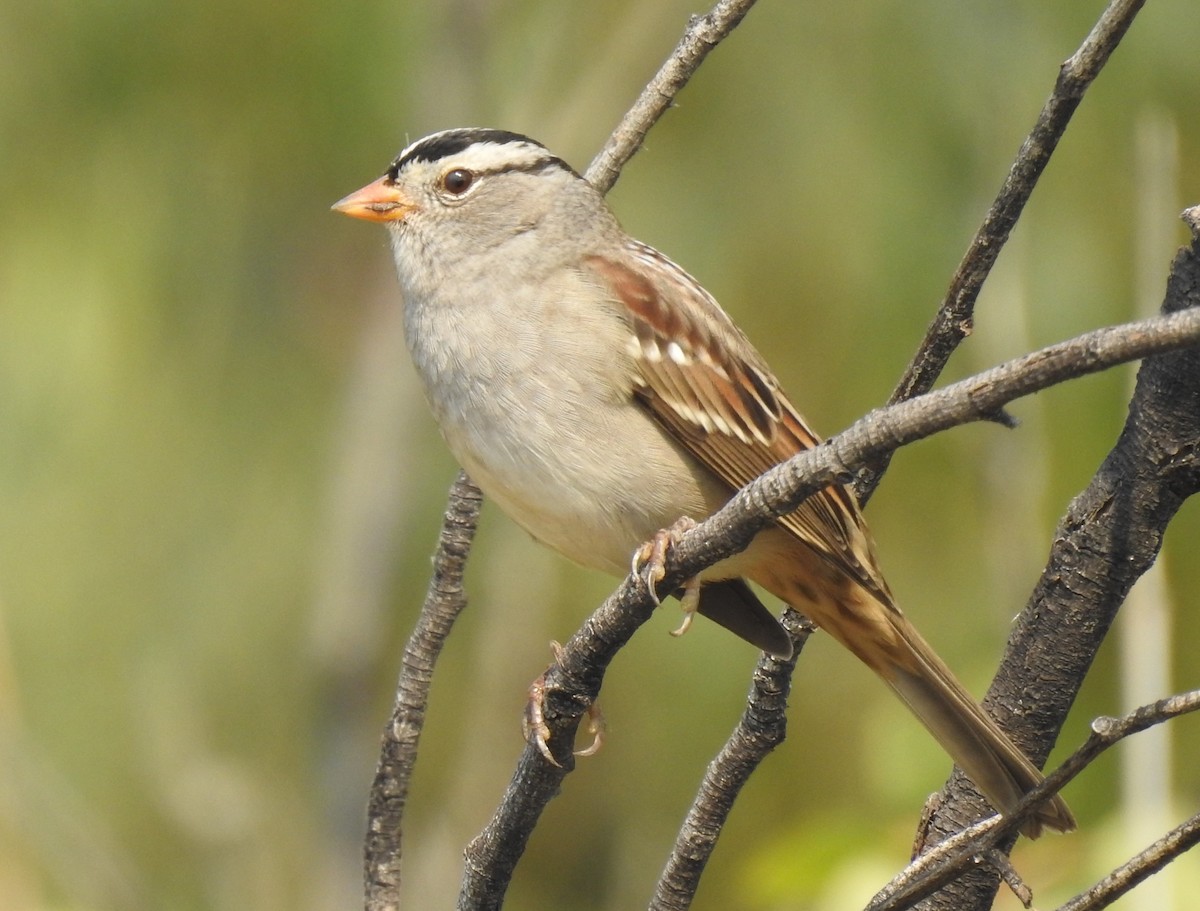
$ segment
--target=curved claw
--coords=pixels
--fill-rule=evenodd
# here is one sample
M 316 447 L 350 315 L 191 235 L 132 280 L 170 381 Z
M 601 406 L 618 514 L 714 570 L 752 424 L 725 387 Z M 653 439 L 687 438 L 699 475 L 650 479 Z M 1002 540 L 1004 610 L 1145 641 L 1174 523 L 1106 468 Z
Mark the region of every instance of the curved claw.
M 691 625 L 700 603 L 701 584 L 698 577 L 694 577 L 686 581 L 681 599 L 681 608 L 684 614 L 683 619 L 679 627 L 671 631 L 672 636 L 679 637 L 685 634 Z
M 687 532 L 696 527 L 695 521 L 685 516 L 675 522 L 670 528 L 661 530 L 634 552 L 631 567 L 631 574 L 643 580 L 648 588 L 656 606 L 662 603 L 656 587 L 666 575 L 665 562 L 667 551 Z M 684 582 L 681 598 L 684 619 L 678 628 L 672 631 L 671 635 L 678 637 L 687 632 L 699 607 L 701 584 L 698 576 Z
M 664 536 L 667 532 L 661 531 L 653 538 L 636 549 L 631 560 L 631 575 L 641 580 L 648 590 L 656 607 L 662 603 L 657 590 L 657 584 L 665 577 L 664 558 L 669 543 Z
M 661 598 L 656 587 L 666 575 L 665 562 L 667 552 L 687 532 L 696 527 L 696 522 L 685 515 L 679 519 L 668 528 L 660 530 L 648 541 L 635 550 L 631 562 L 631 575 L 640 578 L 647 587 L 655 604 L 660 606 Z
M 522 720 L 522 734 L 527 743 L 532 743 L 549 763 L 561 769 L 561 765 L 554 757 L 549 746 L 550 730 L 545 720 L 544 713 L 545 684 L 546 676 L 544 671 L 529 686 L 529 697 Z
M 587 729 L 593 738 L 591 744 L 587 747 L 573 752 L 575 756 L 585 757 L 595 755 L 602 747 L 605 739 L 606 725 L 603 714 L 597 705 L 593 704 L 587 708 L 588 725 Z
M 546 676 L 550 668 L 546 669 L 529 686 L 529 697 L 522 720 L 522 734 L 527 743 L 532 743 L 547 762 L 558 768 L 563 768 L 552 754 L 549 744 L 551 732 L 544 715 L 544 703 L 546 691 Z M 598 706 L 592 703 L 586 710 L 588 721 L 587 729 L 594 739 L 588 747 L 572 752 L 576 756 L 593 756 L 602 748 L 606 728 L 603 715 Z M 550 642 L 556 664 L 562 661 L 563 647 L 556 640 Z

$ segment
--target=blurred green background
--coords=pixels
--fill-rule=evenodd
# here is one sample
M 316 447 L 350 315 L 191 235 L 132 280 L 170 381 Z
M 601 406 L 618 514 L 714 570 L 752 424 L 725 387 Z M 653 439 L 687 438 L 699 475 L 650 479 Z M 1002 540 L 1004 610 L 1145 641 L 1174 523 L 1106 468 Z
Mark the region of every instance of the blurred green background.
M 358 905 L 362 809 L 403 643 L 420 603 L 446 487 L 455 470 L 419 397 L 399 334 L 399 304 L 384 232 L 330 214 L 329 204 L 379 174 L 406 140 L 451 125 L 494 125 L 535 135 L 582 169 L 677 39 L 697 0 L 373 2 L 6 2 L 0 9 L 0 901 L 2 909 L 328 909 Z M 756 341 L 817 428 L 832 433 L 887 397 L 1057 72 L 1099 14 L 1101 2 L 762 2 L 682 94 L 610 196 L 626 227 L 694 271 Z M 955 358 L 948 379 L 1157 305 L 1171 254 L 1185 238 L 1177 212 L 1200 201 L 1200 18 L 1189 0 L 1152 2 L 1086 100 L 981 301 L 977 332 Z M 1035 581 L 1058 518 L 1116 438 L 1133 372 L 1129 367 L 1016 404 L 1021 430 L 968 427 L 902 451 L 868 512 L 899 601 L 973 690 L 982 693 L 1012 617 Z M 789 740 L 748 788 L 706 877 L 696 909 L 854 908 L 905 862 L 918 807 L 949 771 L 946 759 L 887 692 L 827 639 L 814 639 L 799 669 Z M 510 908 L 624 909 L 643 905 L 701 769 L 738 717 L 755 653 L 703 622 L 681 642 L 666 636 L 678 619 L 667 607 L 612 668 L 603 697 L 611 742 L 572 776 L 535 836 L 510 893 Z M 450 908 L 460 880 L 460 850 L 490 814 L 521 746 L 518 724 L 527 685 L 549 660 L 548 639 L 566 637 L 613 585 L 538 548 L 489 507 L 469 570 L 470 604 L 439 669 L 405 837 L 408 907 Z M 1068 790 L 1083 832 L 1022 847 L 1018 860 L 1044 908 L 1075 892 L 1197 807 L 1200 726 L 1185 718 L 1134 767 L 1140 780 L 1162 759 L 1175 800 L 1164 821 L 1123 809 L 1122 747 Z M 1166 642 L 1127 677 L 1150 684 L 1148 695 L 1126 693 L 1115 637 L 1089 680 L 1061 743 L 1077 745 L 1093 716 L 1196 683 L 1198 508 L 1189 504 L 1171 529 L 1159 599 L 1131 606 L 1118 626 L 1141 632 L 1166 610 Z M 1200 884 L 1192 857 L 1161 878 L 1179 909 Z

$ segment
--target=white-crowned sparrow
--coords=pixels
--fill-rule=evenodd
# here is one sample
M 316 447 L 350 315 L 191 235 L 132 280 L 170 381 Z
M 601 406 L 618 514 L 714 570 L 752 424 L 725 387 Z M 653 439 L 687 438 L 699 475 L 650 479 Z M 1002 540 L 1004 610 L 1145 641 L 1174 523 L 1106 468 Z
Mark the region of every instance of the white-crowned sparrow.
M 705 518 L 765 470 L 819 441 L 785 396 L 764 360 L 709 294 L 679 266 L 623 231 L 600 194 L 562 160 L 528 137 L 494 129 L 455 129 L 434 134 L 412 144 L 394 160 L 383 177 L 335 204 L 336 211 L 386 225 L 403 294 L 406 339 L 433 411 L 453 454 L 488 496 L 530 534 L 582 565 L 624 576 L 634 549 L 683 516 Z M 998 809 L 1009 810 L 1042 776 L 966 691 L 894 603 L 852 492 L 831 486 L 757 536 L 750 548 L 702 573 L 698 611 L 770 653 L 790 654 L 788 637 L 743 581 L 749 578 L 823 627 L 889 684 Z M 1024 829 L 1033 836 L 1044 826 L 1066 831 L 1076 825 L 1066 804 L 1055 796 Z

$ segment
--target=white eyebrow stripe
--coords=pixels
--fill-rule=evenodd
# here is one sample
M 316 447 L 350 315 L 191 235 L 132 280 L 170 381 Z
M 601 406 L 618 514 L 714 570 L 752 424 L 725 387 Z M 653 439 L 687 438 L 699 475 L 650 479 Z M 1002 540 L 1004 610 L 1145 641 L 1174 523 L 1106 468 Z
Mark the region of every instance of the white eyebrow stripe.
M 499 143 L 481 142 L 472 145 L 460 153 L 442 159 L 445 166 L 459 166 L 479 172 L 486 172 L 499 170 L 529 168 L 544 162 L 550 162 L 553 158 L 543 147 L 524 142 Z

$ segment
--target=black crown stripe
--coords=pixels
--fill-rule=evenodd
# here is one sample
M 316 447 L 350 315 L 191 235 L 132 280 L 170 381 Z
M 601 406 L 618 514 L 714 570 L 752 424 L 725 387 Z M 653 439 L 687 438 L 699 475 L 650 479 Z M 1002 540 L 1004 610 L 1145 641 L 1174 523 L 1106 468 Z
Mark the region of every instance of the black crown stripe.
M 512 143 L 528 144 L 544 150 L 546 155 L 522 170 L 535 170 L 545 167 L 560 167 L 575 174 L 566 162 L 550 153 L 542 144 L 523 134 L 495 129 L 461 129 L 439 133 L 418 142 L 392 161 L 385 175 L 388 180 L 395 181 L 402 168 L 413 162 L 434 162 L 459 153 L 476 143 L 487 143 L 501 145 Z

